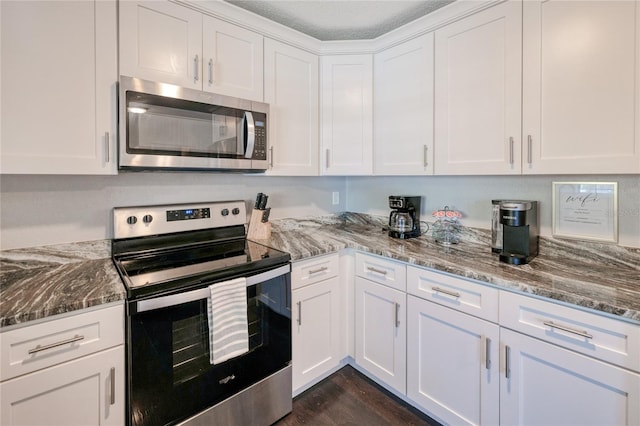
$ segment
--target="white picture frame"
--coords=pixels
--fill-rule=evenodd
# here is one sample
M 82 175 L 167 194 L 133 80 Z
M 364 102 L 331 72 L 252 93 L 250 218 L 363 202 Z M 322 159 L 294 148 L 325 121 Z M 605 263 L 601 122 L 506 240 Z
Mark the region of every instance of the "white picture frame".
M 614 243 L 618 243 L 618 193 L 617 182 L 552 182 L 553 218 L 552 216 L 553 227 L 552 232 L 554 237 Z

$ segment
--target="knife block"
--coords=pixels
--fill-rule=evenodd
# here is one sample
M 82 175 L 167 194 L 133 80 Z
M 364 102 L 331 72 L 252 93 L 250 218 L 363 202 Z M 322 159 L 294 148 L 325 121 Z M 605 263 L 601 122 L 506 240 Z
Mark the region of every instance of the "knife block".
M 261 222 L 264 210 L 253 209 L 247 233 L 247 239 L 266 239 L 270 238 L 271 234 L 271 222 Z

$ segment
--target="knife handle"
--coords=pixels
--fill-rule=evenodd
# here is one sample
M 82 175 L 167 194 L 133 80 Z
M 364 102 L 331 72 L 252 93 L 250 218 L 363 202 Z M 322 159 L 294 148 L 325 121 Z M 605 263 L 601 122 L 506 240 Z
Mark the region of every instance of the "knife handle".
M 264 195 L 265 194 L 261 193 L 262 192 L 258 193 L 256 199 L 254 207 L 255 209 L 259 209 L 262 198 Z
M 258 208 L 259 210 L 263 210 L 266 208 L 268 197 L 266 194 L 262 194 L 262 195 Z

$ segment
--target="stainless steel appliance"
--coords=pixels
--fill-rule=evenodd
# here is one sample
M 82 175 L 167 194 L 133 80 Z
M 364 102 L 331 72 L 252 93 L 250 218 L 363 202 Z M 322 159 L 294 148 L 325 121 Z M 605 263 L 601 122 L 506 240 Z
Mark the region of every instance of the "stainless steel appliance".
M 538 253 L 538 228 L 537 201 L 516 200 L 518 201 L 502 201 L 500 204 L 500 222 L 502 226 L 503 241 L 501 250 L 499 256 L 500 261 L 507 263 L 519 265 L 529 263 Z
M 419 214 L 420 214 L 421 196 L 389 196 L 389 206 L 392 210 L 389 219 L 389 226 L 388 233 L 390 237 L 405 239 L 417 237 L 421 235 Z
M 264 172 L 267 168 L 267 127 L 269 106 L 267 104 L 200 91 L 167 84 L 151 82 L 121 75 L 119 90 L 119 117 L 120 123 L 119 168 L 126 170 L 150 170 L 154 169 L 177 170 L 233 170 L 245 172 Z
M 126 338 L 127 368 L 127 425 L 217 424 L 232 425 L 269 425 L 290 412 L 292 405 L 291 361 L 290 255 L 245 239 L 246 208 L 243 201 L 174 205 L 115 208 L 113 212 L 115 238 L 112 243 L 113 259 L 126 287 L 127 295 Z M 213 350 L 221 341 L 211 333 L 216 326 L 223 328 L 223 321 L 212 320 L 212 311 L 232 308 L 247 328 L 235 335 L 223 336 L 244 339 L 247 347 L 237 355 L 217 362 Z M 215 292 L 230 284 L 240 285 L 241 301 L 226 299 L 224 294 L 214 297 Z

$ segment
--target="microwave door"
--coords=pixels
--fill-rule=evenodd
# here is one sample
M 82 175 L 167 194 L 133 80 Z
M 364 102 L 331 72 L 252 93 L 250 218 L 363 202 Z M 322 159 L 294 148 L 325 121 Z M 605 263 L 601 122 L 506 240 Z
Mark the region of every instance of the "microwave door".
M 246 111 L 243 116 L 241 126 L 240 125 L 241 133 L 240 131 L 239 149 L 244 148 L 244 152 L 239 152 L 239 156 L 240 155 L 244 154 L 244 157 L 250 159 L 252 158 L 254 149 L 255 141 L 255 122 L 253 118 L 253 113 Z

